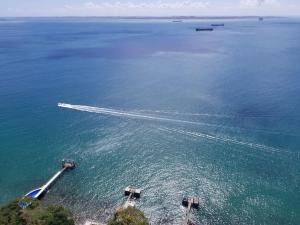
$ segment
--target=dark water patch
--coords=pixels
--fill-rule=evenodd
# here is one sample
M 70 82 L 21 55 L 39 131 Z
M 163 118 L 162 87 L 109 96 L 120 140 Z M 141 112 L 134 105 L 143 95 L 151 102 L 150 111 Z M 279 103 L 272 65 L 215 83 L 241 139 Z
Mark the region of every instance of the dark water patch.
M 94 47 L 96 48 L 87 48 L 69 49 L 65 49 L 57 51 L 53 54 L 48 57 L 48 59 L 60 59 L 73 57 L 88 58 L 118 58 L 135 57 L 146 54 L 148 52 L 144 50 L 146 49 L 136 49 L 135 51 L 131 51 L 130 53 L 125 52 L 119 49 L 100 48 Z
M 251 105 L 250 104 L 248 105 L 243 107 L 237 110 L 236 115 L 240 116 L 238 117 L 257 118 L 261 118 L 276 117 L 276 112 L 272 110 L 264 109 L 263 106 Z
M 285 48 L 282 52 L 285 54 L 290 54 L 296 56 L 298 56 L 300 53 L 300 47 L 296 46 L 297 47 L 293 47 Z
M 50 41 L 76 41 L 80 40 L 85 39 L 100 37 L 114 35 L 140 35 L 147 34 L 151 33 L 149 31 L 137 30 L 101 30 L 95 31 L 90 31 L 70 32 L 65 32 L 59 33 L 49 34 L 45 36 L 45 40 Z
M 116 34 L 147 34 L 151 32 L 144 30 L 91 30 L 93 31 L 88 31 L 70 32 L 65 32 L 54 34 L 52 35 L 57 37 L 62 36 L 69 36 L 84 35 L 89 36 L 98 35 L 109 34 L 107 35 Z M 51 37 L 51 35 L 47 36 L 50 37 Z
M 25 59 L 25 58 L 17 60 L 9 60 L 6 62 L 2 62 L 0 63 L 0 67 L 5 66 L 5 67 L 17 64 L 21 64 L 20 65 L 27 63 L 39 63 L 39 60 L 43 59 L 39 57 L 40 58 L 31 58 Z M 16 76 L 12 76 L 9 78 L 6 77 L 5 80 L 12 79 L 16 78 L 14 77 Z M 0 79 L 1 81 L 1 77 Z
M 0 40 L 0 48 L 8 49 L 13 48 L 18 48 L 22 46 L 23 44 L 24 46 L 24 42 L 17 40 Z
M 196 54 L 217 52 L 209 47 L 202 45 L 194 39 L 190 40 L 181 39 L 163 38 L 160 39 L 156 38 L 145 38 L 143 39 L 127 39 L 126 41 L 122 40 L 121 42 L 114 42 L 110 43 L 110 47 L 100 47 L 78 48 L 72 48 L 62 49 L 58 50 L 51 54 L 46 58 L 51 59 L 60 59 L 72 57 L 89 58 L 133 58 L 150 55 L 160 52 L 166 52 L 191 53 Z
M 287 27 L 292 25 L 295 26 L 299 26 L 300 22 L 298 20 L 296 21 L 288 21 L 282 22 L 284 21 L 278 22 L 280 21 L 276 22 L 272 22 L 275 26 L 275 24 L 278 25 L 286 25 Z

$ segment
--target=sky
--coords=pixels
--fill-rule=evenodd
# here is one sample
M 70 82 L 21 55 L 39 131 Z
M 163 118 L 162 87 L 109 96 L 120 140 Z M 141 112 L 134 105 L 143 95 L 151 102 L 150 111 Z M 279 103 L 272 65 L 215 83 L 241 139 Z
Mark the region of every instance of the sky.
M 253 16 L 300 16 L 300 0 L 0 0 L 0 17 L 37 16 Z

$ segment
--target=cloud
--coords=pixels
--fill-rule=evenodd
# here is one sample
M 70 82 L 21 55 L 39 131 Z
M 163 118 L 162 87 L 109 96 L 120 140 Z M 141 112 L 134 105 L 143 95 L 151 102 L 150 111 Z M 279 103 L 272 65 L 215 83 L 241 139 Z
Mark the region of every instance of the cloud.
M 0 2 L 0 16 L 86 16 L 180 16 L 245 16 L 252 15 L 275 16 L 300 16 L 300 0 L 291 0 L 287 1 L 281 0 L 207 0 L 123 0 L 103 0 L 51 1 L 47 4 L 40 4 L 39 7 L 32 7 L 34 0 L 27 0 L 28 4 L 21 4 L 16 6 L 13 1 L 5 0 L 10 3 L 6 5 Z
M 69 5 L 65 5 L 59 12 L 60 15 L 77 16 L 179 16 L 245 16 L 252 15 L 275 16 L 299 15 L 300 11 L 300 3 L 294 3 L 293 5 L 282 0 L 239 0 L 234 3 L 231 1 L 220 3 L 209 0 L 155 0 L 151 2 L 150 1 L 122 0 L 105 0 L 101 1 L 91 0 L 86 0 L 86 2 L 80 3 L 74 3 Z
M 240 3 L 240 4 L 242 7 L 251 8 L 256 8 L 269 7 L 280 6 L 280 4 L 278 0 L 242 0 Z
M 210 7 L 210 1 L 203 0 L 167 1 L 169 2 L 159 0 L 151 2 L 144 2 L 122 1 L 106 1 L 98 3 L 91 1 L 86 2 L 80 5 L 65 5 L 64 10 L 69 13 L 86 15 L 90 15 L 111 16 L 129 16 L 133 15 L 140 16 L 149 16 L 153 15 L 157 16 L 180 15 L 197 15 L 201 11 L 205 12 L 205 8 L 206 9 Z
M 151 9 L 155 8 L 160 9 L 176 9 L 197 8 L 205 8 L 209 6 L 209 2 L 205 1 L 184 1 L 170 2 L 166 2 L 158 1 L 150 3 L 144 3 L 124 2 L 116 1 L 114 2 L 101 2 L 103 3 L 86 2 L 84 5 L 85 8 L 95 10 L 95 9 L 116 8 L 133 8 L 138 9 L 136 8 L 145 9 Z

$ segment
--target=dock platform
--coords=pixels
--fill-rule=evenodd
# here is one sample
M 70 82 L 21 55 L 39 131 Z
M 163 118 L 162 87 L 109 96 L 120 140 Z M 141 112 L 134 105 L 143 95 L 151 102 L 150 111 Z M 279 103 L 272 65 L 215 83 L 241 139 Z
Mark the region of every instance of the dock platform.
M 129 207 L 135 207 L 136 202 L 135 200 L 141 197 L 141 191 L 143 191 L 139 188 L 136 188 L 132 186 L 129 186 L 124 189 L 124 195 L 129 197 L 127 199 L 125 202 L 122 207 L 123 208 L 125 209 Z
M 75 167 L 75 162 L 72 160 L 62 160 L 62 169 L 55 174 L 47 183 L 40 187 L 33 190 L 29 192 L 24 196 L 33 198 L 37 199 L 39 199 L 48 191 L 51 186 L 64 172 L 68 170 L 76 168 Z
M 198 197 L 194 197 L 188 196 L 190 197 L 184 197 L 182 201 L 182 205 L 187 208 L 186 211 L 185 219 L 183 223 L 183 225 L 194 225 L 194 224 L 190 219 L 190 212 L 192 208 L 198 209 L 199 207 L 199 199 Z

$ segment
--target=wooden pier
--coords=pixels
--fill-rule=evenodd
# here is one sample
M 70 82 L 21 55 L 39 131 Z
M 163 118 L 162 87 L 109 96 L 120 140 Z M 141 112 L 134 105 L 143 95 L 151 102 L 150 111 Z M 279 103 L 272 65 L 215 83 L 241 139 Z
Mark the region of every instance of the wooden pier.
M 76 168 L 75 167 L 75 162 L 72 160 L 62 160 L 62 169 L 55 174 L 48 182 L 39 188 L 33 190 L 29 192 L 24 196 L 29 197 L 37 199 L 40 199 L 57 179 L 67 170 Z
M 194 224 L 190 219 L 190 213 L 192 208 L 198 209 L 199 207 L 199 198 L 195 197 L 185 197 L 182 201 L 182 205 L 187 208 L 186 211 L 185 219 L 184 220 L 183 225 L 194 225 Z
M 125 209 L 129 207 L 135 207 L 136 202 L 134 201 L 139 198 L 140 198 L 141 194 L 141 189 L 133 187 L 134 186 L 129 186 L 124 189 L 124 195 L 128 197 L 124 204 L 123 204 L 122 208 Z

